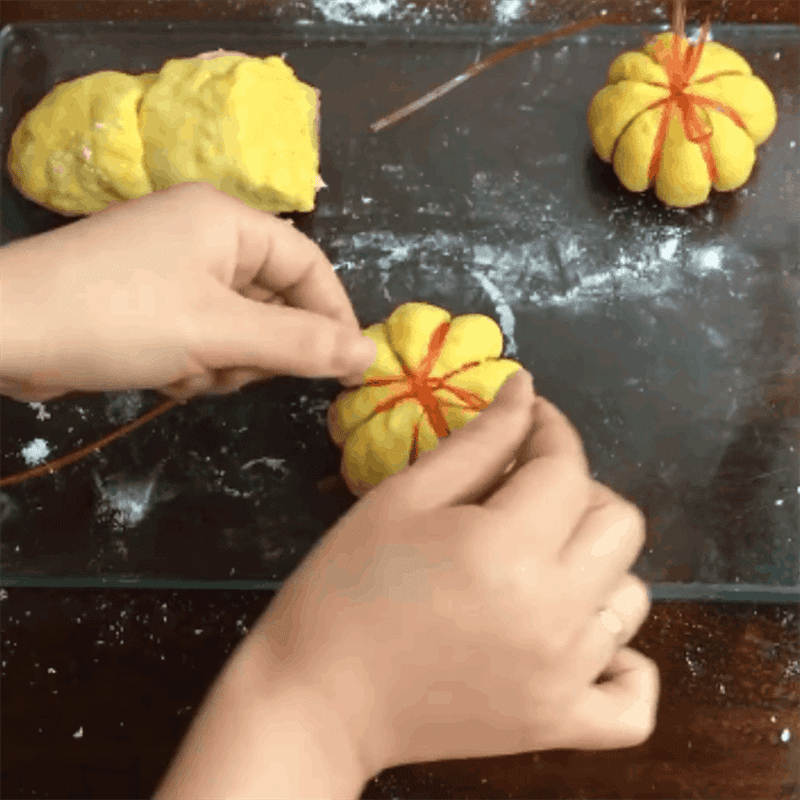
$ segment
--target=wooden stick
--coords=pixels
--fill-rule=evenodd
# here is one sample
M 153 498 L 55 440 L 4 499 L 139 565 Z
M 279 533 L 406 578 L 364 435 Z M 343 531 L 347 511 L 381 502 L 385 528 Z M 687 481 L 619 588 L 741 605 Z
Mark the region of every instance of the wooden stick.
M 512 56 L 549 43 L 555 40 L 602 25 L 614 24 L 629 21 L 628 15 L 624 14 L 598 16 L 567 25 L 545 34 L 536 35 L 508 46 L 475 64 L 460 74 L 414 101 L 371 124 L 369 129 L 374 133 L 386 129 L 419 110 L 464 83 L 471 78 L 487 70 Z
M 4 487 L 19 484 L 28 479 L 51 473 L 80 460 L 91 453 L 100 449 L 110 443 L 152 420 L 184 401 L 168 399 L 131 422 L 124 425 L 93 443 L 78 449 L 62 457 L 28 470 L 5 477 L 0 478 L 0 487 Z

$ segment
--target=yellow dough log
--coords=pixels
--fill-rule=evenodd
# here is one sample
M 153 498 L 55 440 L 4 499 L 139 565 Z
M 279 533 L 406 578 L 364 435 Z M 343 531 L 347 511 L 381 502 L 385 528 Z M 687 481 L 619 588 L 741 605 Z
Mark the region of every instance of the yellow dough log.
M 588 111 L 588 124 L 595 152 L 603 160 L 611 163 L 623 186 L 638 193 L 654 185 L 658 198 L 669 206 L 690 207 L 706 202 L 711 190 L 730 191 L 741 187 L 749 178 L 756 159 L 756 147 L 767 139 L 777 124 L 777 108 L 771 91 L 752 71 L 746 60 L 732 49 L 711 40 L 693 43 L 673 32 L 658 36 L 640 51 L 621 54 L 610 66 L 607 85 L 595 94 Z
M 319 106 L 317 90 L 299 80 L 281 57 L 254 58 L 245 54 L 217 51 L 192 58 L 168 60 L 158 73 L 131 75 L 114 71 L 99 72 L 58 85 L 19 123 L 12 137 L 7 166 L 13 184 L 24 196 L 56 212 L 70 216 L 97 213 L 112 204 L 179 183 L 203 180 L 256 208 L 277 213 L 312 210 L 319 185 Z
M 343 450 L 341 470 L 344 481 L 355 495 L 363 495 L 386 478 L 414 462 L 421 453 L 434 448 L 442 437 L 461 427 L 489 404 L 508 377 L 522 367 L 519 363 L 502 357 L 503 334 L 493 319 L 474 313 L 453 318 L 446 310 L 424 303 L 407 303 L 398 307 L 385 322 L 368 327 L 365 332 L 377 345 L 377 359 L 364 375 L 365 385 L 342 393 L 329 408 L 328 421 L 331 437 Z

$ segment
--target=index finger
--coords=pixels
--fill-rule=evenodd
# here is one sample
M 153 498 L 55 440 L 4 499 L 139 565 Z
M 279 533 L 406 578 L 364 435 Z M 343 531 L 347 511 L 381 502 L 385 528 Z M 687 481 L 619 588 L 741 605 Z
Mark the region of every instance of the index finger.
M 290 305 L 326 316 L 359 331 L 360 327 L 349 298 L 331 263 L 320 247 L 293 226 L 290 222 L 266 212 L 259 211 L 241 203 L 235 214 L 235 227 L 238 238 L 237 262 L 233 288 L 239 289 L 249 284 L 280 294 Z
M 523 462 L 483 505 L 501 514 L 514 529 L 526 528 L 530 538 L 554 553 L 561 550 L 593 501 L 593 483 L 580 436 L 568 419 L 553 404 L 538 396 L 534 405 L 534 423 L 526 445 L 523 449 Z

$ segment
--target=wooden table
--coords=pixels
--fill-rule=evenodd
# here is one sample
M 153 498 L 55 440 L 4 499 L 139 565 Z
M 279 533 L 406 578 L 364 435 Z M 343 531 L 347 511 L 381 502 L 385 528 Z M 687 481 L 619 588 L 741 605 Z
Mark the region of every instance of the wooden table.
M 196 590 L 15 589 L 1 592 L 0 613 L 3 649 L 0 772 L 3 797 L 134 797 L 151 793 L 209 684 L 230 651 L 272 596 L 268 592 Z M 363 797 L 658 798 L 723 798 L 727 800 L 800 798 L 800 634 L 800 602 L 792 598 L 781 604 L 659 601 L 632 645 L 656 660 L 661 672 L 662 694 L 656 733 L 642 747 L 606 753 L 551 752 L 512 757 L 407 766 L 388 771 L 367 785 Z M 182 0 L 155 2 L 42 2 L 5 0 L 0 8 L 3 24 L 33 20 L 153 18 L 258 18 L 266 6 L 270 13 L 301 13 L 309 4 L 282 2 Z M 800 5 L 794 0 L 689 2 L 689 18 L 755 23 L 800 23 Z M 652 19 L 653 8 L 624 1 L 564 3 L 558 10 L 566 19 L 624 10 L 643 22 Z M 492 4 L 475 0 L 457 7 L 464 20 L 487 20 Z M 553 8 L 543 1 L 529 7 L 527 21 L 545 21 Z M 116 638 L 113 651 L 96 646 L 104 638 Z M 430 6 L 447 12 L 454 4 L 431 2 Z

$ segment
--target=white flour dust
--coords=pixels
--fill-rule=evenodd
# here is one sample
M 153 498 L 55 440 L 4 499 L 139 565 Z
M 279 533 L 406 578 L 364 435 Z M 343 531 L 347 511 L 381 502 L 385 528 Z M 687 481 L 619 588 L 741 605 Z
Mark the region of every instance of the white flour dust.
M 339 261 L 335 267 L 336 271 L 348 271 L 362 269 L 360 262 L 365 253 L 370 253 L 369 260 L 373 261 L 382 273 L 389 273 L 412 264 L 418 264 L 425 272 L 436 272 L 443 257 L 451 258 L 464 252 L 465 248 L 462 237 L 438 231 L 423 235 L 399 235 L 389 232 L 356 233 L 349 241 L 340 242 L 346 249 L 347 259 Z M 484 268 L 468 270 L 470 274 L 486 293 L 495 307 L 498 322 L 506 340 L 506 355 L 513 356 L 517 351 L 515 336 L 515 315 L 502 290 L 485 273 Z M 474 250 L 478 251 L 481 246 L 477 245 Z
M 691 259 L 696 273 L 703 273 L 721 270 L 722 255 L 721 248 L 711 247 L 700 249 L 690 254 Z
M 285 464 L 286 459 L 282 459 L 266 457 L 261 457 L 263 458 L 254 459 L 242 465 L 241 470 L 247 470 L 258 464 L 264 464 L 272 470 L 280 472 L 285 475 L 289 475 L 289 471 Z
M 435 270 L 443 256 L 449 257 L 463 249 L 463 240 L 459 236 L 438 231 L 428 234 L 397 234 L 387 231 L 376 231 L 338 238 L 336 245 L 340 248 L 339 257 L 333 268 L 338 272 L 360 271 L 368 264 L 374 264 L 383 275 L 404 269 L 411 264 L 419 264 L 423 271 Z
M 110 516 L 116 528 L 122 528 L 134 526 L 141 522 L 149 511 L 156 480 L 155 473 L 145 480 L 122 483 L 109 482 L 103 485 L 97 473 L 93 473 L 96 486 L 100 495 L 96 510 L 99 516 Z
M 39 402 L 32 402 L 28 403 L 29 407 L 37 412 L 37 420 L 44 421 L 51 418 L 52 415 L 47 411 L 43 403 Z
M 659 238 L 651 233 L 635 250 L 620 250 L 611 263 L 592 262 L 594 271 L 586 272 L 585 265 L 591 258 L 592 231 L 562 231 L 556 236 L 544 237 L 519 245 L 477 245 L 474 249 L 475 267 L 491 281 L 512 306 L 516 302 L 531 303 L 541 308 L 562 308 L 579 314 L 615 296 L 620 299 L 631 300 L 660 297 L 676 288 L 680 279 L 681 234 L 662 231 Z M 699 258 L 696 272 L 710 269 Z
M 0 490 L 0 525 L 16 517 L 18 513 L 19 509 L 17 505 L 10 495 Z
M 315 0 L 314 6 L 322 14 L 326 21 L 344 24 L 360 25 L 381 20 L 390 20 L 398 9 L 398 0 Z
M 687 271 L 701 278 L 711 273 L 724 271 L 726 261 L 733 253 L 730 247 L 706 247 L 688 255 L 684 229 L 669 224 L 657 228 L 632 221 L 625 237 L 616 238 L 612 232 L 605 237 L 606 244 L 598 246 L 599 234 L 605 226 L 602 221 L 576 220 L 570 209 L 519 173 L 515 173 L 510 179 L 484 172 L 474 174 L 471 198 L 474 218 L 482 228 L 500 224 L 507 232 L 505 242 L 488 241 L 473 246 L 473 268 L 486 276 L 500 291 L 512 309 L 522 304 L 582 313 L 614 301 L 656 300 L 681 290 Z M 608 217 L 612 223 L 621 210 L 614 209 Z
M 117 424 L 130 422 L 138 416 L 143 404 L 143 394 L 139 391 L 127 391 L 129 392 L 112 393 L 108 393 L 108 398 L 107 415 L 109 422 Z
M 522 17 L 529 4 L 527 0 L 498 0 L 494 7 L 494 17 L 496 22 L 501 25 L 507 25 L 519 21 Z M 535 4 L 535 0 L 531 0 L 531 5 Z
M 41 464 L 45 462 L 50 454 L 50 448 L 47 442 L 41 438 L 36 438 L 31 441 L 21 449 L 21 454 L 26 463 L 29 467 Z
M 515 329 L 515 317 L 513 312 L 500 289 L 483 274 L 472 270 L 473 275 L 486 291 L 493 302 L 498 316 L 500 326 L 506 340 L 505 355 L 511 357 L 517 354 L 517 345 L 514 337 Z
M 686 25 L 686 37 L 690 42 L 696 43 L 699 41 L 700 31 L 700 27 L 695 25 L 696 26 Z M 714 32 L 712 27 L 707 34 L 707 41 L 714 41 Z
M 728 310 L 722 322 L 700 328 L 708 348 L 723 350 L 729 346 L 732 335 L 743 335 L 748 324 L 748 273 L 757 268 L 756 259 L 728 236 L 695 245 L 683 225 L 666 223 L 655 225 L 622 203 L 607 212 L 609 218 L 577 219 L 571 207 L 520 172 L 509 176 L 480 171 L 474 175 L 464 214 L 469 223 L 465 231 L 449 231 L 450 221 L 435 220 L 443 229 L 414 234 L 381 230 L 338 236 L 331 244 L 337 249 L 336 269 L 349 285 L 395 304 L 409 300 L 463 294 L 479 287 L 493 303 L 495 316 L 507 340 L 509 355 L 517 351 L 520 314 L 530 315 L 532 308 L 569 317 L 606 310 L 619 303 L 631 307 L 650 325 L 656 325 L 657 309 L 664 313 L 678 312 L 698 286 L 712 284 Z M 399 164 L 383 164 L 381 170 L 417 203 L 414 186 L 422 186 L 425 176 Z M 558 159 L 561 154 L 555 151 L 540 157 Z M 706 216 L 705 222 L 713 226 L 713 216 Z
M 340 273 L 365 272 L 366 276 L 376 268 L 383 275 L 392 275 L 412 264 L 425 274 L 452 273 L 454 260 L 460 261 L 494 303 L 501 326 L 511 342 L 514 335 L 514 310 L 517 304 L 533 304 L 541 308 L 559 308 L 579 314 L 614 297 L 621 300 L 663 299 L 682 288 L 682 268 L 697 277 L 724 272 L 726 259 L 732 256 L 731 248 L 708 246 L 687 253 L 683 229 L 666 225 L 656 230 L 643 226 L 636 239 L 636 247 L 616 247 L 600 255 L 594 249 L 598 233 L 584 222 L 574 225 L 540 218 L 540 230 L 519 236 L 528 241 L 510 241 L 502 244 L 466 242 L 463 237 L 439 231 L 424 235 L 398 234 L 382 231 L 358 234 L 338 239 L 339 255 L 335 268 Z

